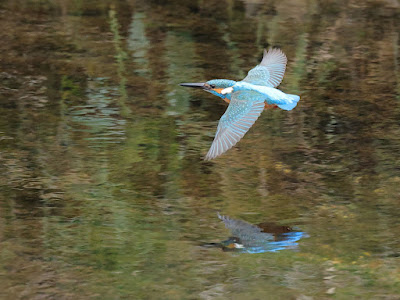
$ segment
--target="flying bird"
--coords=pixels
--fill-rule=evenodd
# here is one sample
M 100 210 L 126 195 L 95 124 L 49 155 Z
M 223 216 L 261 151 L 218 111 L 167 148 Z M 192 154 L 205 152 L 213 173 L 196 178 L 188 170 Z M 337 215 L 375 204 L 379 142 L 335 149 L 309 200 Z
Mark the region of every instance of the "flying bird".
M 216 79 L 201 83 L 180 83 L 181 86 L 196 88 L 200 88 L 217 96 L 230 104 L 219 122 L 214 140 L 204 160 L 211 160 L 221 155 L 234 146 L 246 133 L 258 118 L 264 109 L 274 107 L 278 107 L 284 110 L 292 110 L 300 99 L 299 96 L 285 93 L 275 88 L 281 83 L 284 75 L 287 62 L 286 55 L 279 49 L 264 50 L 264 55 L 261 63 L 249 71 L 246 77 L 241 81 L 237 81 L 225 79 Z

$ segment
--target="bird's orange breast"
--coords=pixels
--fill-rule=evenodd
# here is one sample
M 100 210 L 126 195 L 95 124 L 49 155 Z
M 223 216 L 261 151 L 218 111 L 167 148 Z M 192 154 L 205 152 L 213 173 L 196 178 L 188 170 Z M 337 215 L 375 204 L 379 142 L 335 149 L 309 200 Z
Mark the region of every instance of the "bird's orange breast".
M 224 88 L 217 88 L 213 89 L 214 91 L 220 94 L 221 94 L 221 93 L 223 89 Z
M 274 109 L 278 107 L 277 106 L 273 104 L 272 105 L 265 103 L 265 110 L 272 109 L 270 108 Z M 220 94 L 223 89 L 224 88 L 214 88 L 216 89 L 211 89 L 214 91 Z M 223 98 L 224 101 L 228 103 L 230 103 L 230 101 L 227 97 Z
M 222 92 L 223 88 L 216 88 L 212 90 L 216 92 L 220 94 L 221 94 L 221 90 Z M 228 103 L 230 103 L 230 100 L 228 98 L 224 97 L 223 100 Z

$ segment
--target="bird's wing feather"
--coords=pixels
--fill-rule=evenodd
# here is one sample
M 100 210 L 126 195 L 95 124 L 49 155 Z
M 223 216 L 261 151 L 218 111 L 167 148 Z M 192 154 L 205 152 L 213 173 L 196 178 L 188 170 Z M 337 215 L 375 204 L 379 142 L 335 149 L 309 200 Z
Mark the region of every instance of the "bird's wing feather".
M 211 160 L 222 154 L 234 146 L 246 133 L 258 118 L 263 110 L 265 106 L 263 101 L 250 101 L 242 100 L 243 96 L 243 92 L 237 92 L 232 94 L 231 101 L 226 111 L 219 121 L 218 128 L 213 142 L 204 160 Z
M 221 219 L 224 223 L 226 228 L 230 230 L 234 236 L 238 236 L 238 233 L 245 231 L 247 232 L 258 233 L 262 232 L 261 228 L 257 226 L 244 221 L 240 220 L 233 219 L 228 216 L 226 216 L 218 214 L 219 219 Z
M 270 48 L 268 51 L 264 49 L 264 55 L 262 60 L 260 64 L 254 68 L 249 71 L 247 75 L 242 81 L 257 85 L 262 85 L 275 88 L 280 84 L 282 80 L 284 75 L 287 62 L 286 55 L 279 49 L 274 49 Z
M 253 225 L 244 221 L 240 220 L 233 219 L 227 216 L 218 215 L 221 220 L 225 223 L 225 227 L 231 231 L 232 236 L 239 238 L 242 244 L 246 247 L 266 247 L 269 245 L 266 243 L 273 241 L 273 235 L 269 233 L 262 232 L 261 228 L 255 225 Z

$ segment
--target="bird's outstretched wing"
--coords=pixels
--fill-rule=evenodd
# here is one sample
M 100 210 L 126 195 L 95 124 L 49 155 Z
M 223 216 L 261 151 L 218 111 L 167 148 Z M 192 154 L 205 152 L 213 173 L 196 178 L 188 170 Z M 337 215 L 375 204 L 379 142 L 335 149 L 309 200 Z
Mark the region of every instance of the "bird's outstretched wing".
M 218 214 L 218 216 L 224 223 L 226 228 L 230 230 L 233 237 L 239 238 L 241 243 L 246 247 L 263 247 L 266 251 L 269 246 L 267 243 L 273 242 L 274 238 L 272 234 L 263 232 L 261 228 L 255 225 L 253 225 L 244 221 L 240 220 L 233 219 L 227 216 L 222 216 Z
M 204 160 L 211 160 L 222 154 L 234 146 L 246 133 L 258 118 L 264 109 L 265 105 L 263 101 L 253 101 L 243 100 L 247 95 L 242 92 L 237 92 L 232 94 L 230 103 L 226 111 L 220 120 L 214 140 Z
M 218 212 L 218 215 L 219 219 L 223 221 L 225 225 L 226 228 L 230 230 L 233 236 L 239 237 L 243 236 L 243 232 L 248 234 L 250 233 L 254 234 L 261 233 L 262 229 L 259 227 L 255 225 L 246 222 L 242 220 L 239 220 L 233 219 L 228 216 L 220 215 Z
M 286 55 L 279 49 L 274 49 L 270 48 L 268 51 L 264 49 L 264 55 L 262 60 L 260 64 L 249 71 L 246 77 L 242 81 L 257 85 L 261 85 L 274 88 L 278 86 L 281 82 L 283 78 L 285 71 L 287 60 Z

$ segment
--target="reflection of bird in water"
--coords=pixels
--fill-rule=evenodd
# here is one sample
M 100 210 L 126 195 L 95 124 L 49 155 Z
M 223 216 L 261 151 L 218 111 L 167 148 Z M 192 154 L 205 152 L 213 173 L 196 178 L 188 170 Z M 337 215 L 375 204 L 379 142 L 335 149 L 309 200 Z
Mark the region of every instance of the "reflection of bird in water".
M 264 56 L 260 64 L 248 72 L 247 76 L 241 81 L 237 82 L 233 80 L 221 79 L 210 80 L 205 83 L 182 83 L 181 86 L 200 88 L 224 99 L 229 105 L 225 113 L 220 119 L 215 137 L 210 149 L 204 159 L 210 160 L 222 154 L 234 146 L 245 134 L 255 122 L 265 108 L 278 107 L 284 110 L 292 110 L 300 99 L 297 95 L 286 94 L 275 88 L 279 85 L 283 78 L 287 61 L 285 54 L 280 49 L 271 49 L 268 51 L 264 50 Z
M 297 242 L 303 237 L 307 236 L 304 232 L 294 231 L 291 227 L 278 225 L 266 222 L 255 225 L 245 222 L 245 221 L 233 219 L 227 216 L 222 216 L 218 214 L 218 217 L 225 223 L 225 227 L 231 231 L 232 236 L 220 243 L 216 244 L 206 244 L 209 246 L 216 246 L 220 247 L 225 251 L 231 251 L 247 253 L 256 253 L 273 252 L 285 249 L 293 249 L 298 246 Z

